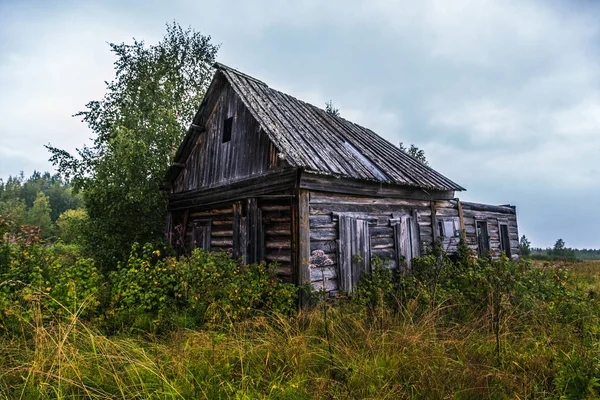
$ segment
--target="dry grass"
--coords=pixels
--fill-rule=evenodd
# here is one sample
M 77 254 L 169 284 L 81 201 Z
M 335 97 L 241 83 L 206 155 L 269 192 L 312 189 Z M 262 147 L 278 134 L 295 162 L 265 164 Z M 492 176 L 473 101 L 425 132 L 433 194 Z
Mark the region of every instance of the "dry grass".
M 321 305 L 294 318 L 266 315 L 242 322 L 231 327 L 200 330 L 179 330 L 167 336 L 107 337 L 74 314 L 49 314 L 34 302 L 6 328 L 12 333 L 0 337 L 0 399 L 88 398 L 93 399 L 356 399 L 391 399 L 414 398 L 438 399 L 525 398 L 547 398 L 555 395 L 554 379 L 561 359 L 577 350 L 580 342 L 575 327 L 558 324 L 546 317 L 543 310 L 534 308 L 525 312 L 506 312 L 502 327 L 502 361 L 495 356 L 495 339 L 486 313 L 475 316 L 460 324 L 448 322 L 447 313 L 452 306 L 447 304 L 424 310 L 415 299 L 403 305 L 398 313 L 382 310 L 375 315 L 368 315 L 353 304 Z M 589 283 L 591 291 L 600 288 L 597 275 L 600 263 L 587 262 L 568 266 L 572 273 Z M 325 321 L 322 307 L 330 307 Z M 330 341 L 325 333 L 326 321 L 330 332 Z

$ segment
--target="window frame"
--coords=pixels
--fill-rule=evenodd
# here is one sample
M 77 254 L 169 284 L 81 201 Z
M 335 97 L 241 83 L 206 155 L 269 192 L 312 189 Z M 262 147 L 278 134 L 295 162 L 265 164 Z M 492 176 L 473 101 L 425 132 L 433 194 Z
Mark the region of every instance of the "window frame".
M 480 256 L 484 255 L 489 252 L 490 252 L 491 248 L 489 230 L 489 225 L 487 220 L 481 219 L 476 219 L 475 222 L 476 233 L 478 252 Z M 480 230 L 479 225 L 484 223 L 485 229 L 485 238 L 480 239 Z M 483 239 L 485 239 L 485 245 L 486 243 L 485 249 L 482 249 L 481 243 Z
M 211 251 L 212 227 L 212 221 L 209 219 L 198 219 L 193 221 L 192 244 L 194 248 L 200 248 L 205 251 Z

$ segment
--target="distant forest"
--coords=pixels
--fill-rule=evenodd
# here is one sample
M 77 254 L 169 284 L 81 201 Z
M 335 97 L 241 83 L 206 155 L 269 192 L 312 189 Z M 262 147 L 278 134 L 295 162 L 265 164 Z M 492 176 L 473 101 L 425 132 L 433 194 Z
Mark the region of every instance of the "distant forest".
M 45 239 L 62 239 L 66 242 L 70 241 L 74 219 L 83 219 L 85 214 L 81 195 L 74 192 L 70 183 L 62 179 L 58 174 L 52 175 L 48 172 L 43 173 L 35 171 L 30 177 L 26 179 L 22 171 L 19 176 L 11 176 L 5 181 L 0 178 L 0 216 L 9 217 L 12 225 L 11 232 L 16 235 L 22 225 L 35 226 L 39 228 L 41 237 Z

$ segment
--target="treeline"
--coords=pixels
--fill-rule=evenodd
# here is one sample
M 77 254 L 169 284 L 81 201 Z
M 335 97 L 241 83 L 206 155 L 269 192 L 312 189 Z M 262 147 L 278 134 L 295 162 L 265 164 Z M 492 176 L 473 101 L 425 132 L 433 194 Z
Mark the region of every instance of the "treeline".
M 74 219 L 84 219 L 85 213 L 81 195 L 75 193 L 70 183 L 58 174 L 52 175 L 48 172 L 43 173 L 35 171 L 30 177 L 26 179 L 22 171 L 18 176 L 11 176 L 5 181 L 0 178 L 0 216 L 10 217 L 11 224 L 8 229 L 9 233 L 17 234 L 23 225 L 36 226 L 42 239 L 50 240 L 61 240 L 70 242 L 74 240 L 72 223 Z
M 534 259 L 543 260 L 565 260 L 569 261 L 580 260 L 600 260 L 600 249 L 579 249 L 567 247 L 563 239 L 558 239 L 552 248 L 531 247 L 529 242 L 525 236 L 522 236 L 520 245 L 521 249 L 521 254 L 525 256 L 529 256 Z

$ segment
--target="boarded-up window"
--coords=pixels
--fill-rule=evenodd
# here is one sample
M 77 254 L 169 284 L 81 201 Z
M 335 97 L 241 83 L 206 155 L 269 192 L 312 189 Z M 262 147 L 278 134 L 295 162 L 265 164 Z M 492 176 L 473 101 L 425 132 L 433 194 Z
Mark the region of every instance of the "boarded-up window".
M 505 252 L 506 256 L 510 258 L 511 256 L 510 240 L 509 238 L 508 225 L 506 224 L 500 224 L 500 243 L 501 247 L 500 249 Z
M 362 272 L 371 272 L 370 267 L 370 246 L 369 221 L 348 216 L 339 215 L 339 235 L 338 246 L 339 250 L 340 288 L 348 292 L 352 292 L 359 280 Z
M 478 251 L 479 255 L 483 255 L 489 252 L 490 248 L 488 231 L 487 226 L 487 221 L 477 221 L 476 224 L 477 235 L 478 245 Z
M 211 250 L 211 220 L 196 220 L 193 224 L 193 246 L 200 248 L 207 251 Z
M 394 215 L 394 219 L 390 220 L 390 224 L 394 227 L 395 245 L 399 268 L 406 266 L 409 270 L 412 266 L 412 259 L 420 255 L 420 243 L 415 215 Z

